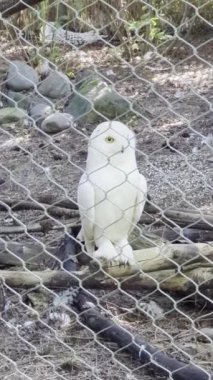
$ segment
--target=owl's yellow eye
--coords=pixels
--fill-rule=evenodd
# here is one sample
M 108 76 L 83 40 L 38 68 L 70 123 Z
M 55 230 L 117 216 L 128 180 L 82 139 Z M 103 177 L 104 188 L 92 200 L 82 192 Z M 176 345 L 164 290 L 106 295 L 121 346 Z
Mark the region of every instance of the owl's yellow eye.
M 111 136 L 107 136 L 105 139 L 106 142 L 108 143 L 112 143 L 116 140 Z

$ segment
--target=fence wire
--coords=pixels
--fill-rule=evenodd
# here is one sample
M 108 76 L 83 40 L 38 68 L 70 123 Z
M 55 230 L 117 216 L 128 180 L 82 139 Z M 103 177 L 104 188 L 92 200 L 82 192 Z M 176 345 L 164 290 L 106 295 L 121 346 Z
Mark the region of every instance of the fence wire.
M 213 9 L 211 1 L 92 1 L 11 1 L 0 1 L 1 23 L 0 76 L 1 105 L 0 112 L 0 142 L 1 146 L 0 167 L 0 268 L 1 288 L 0 295 L 1 315 L 0 354 L 1 378 L 5 380 L 34 379 L 162 379 L 211 379 L 213 354 L 212 337 L 212 243 L 213 217 L 212 188 L 213 137 L 212 132 L 212 22 Z M 122 158 L 117 161 L 115 151 L 109 154 L 103 143 L 95 145 L 96 137 L 90 139 L 93 132 L 101 122 L 109 122 L 106 130 L 103 124 L 98 134 L 111 145 L 115 137 L 122 140 L 122 149 L 129 151 L 129 161 L 136 150 L 138 170 L 147 181 L 148 195 L 144 184 L 136 187 L 134 179 L 135 166 L 128 165 L 127 171 Z M 79 238 L 80 224 L 86 221 L 96 233 L 95 242 L 88 236 L 85 248 L 85 236 Z M 129 226 L 128 242 L 133 249 L 133 257 L 125 235 L 121 242 L 109 241 L 124 224 Z M 142 215 L 136 215 L 130 197 L 139 194 L 138 204 L 144 206 Z M 125 250 L 134 263 L 124 264 L 116 261 Z M 96 191 L 96 198 L 91 205 L 89 190 L 94 184 Z M 117 131 L 115 121 L 129 126 L 128 137 L 124 126 Z M 102 249 L 105 243 L 105 260 L 97 255 L 97 248 Z M 92 162 L 85 161 L 92 145 Z M 83 196 L 77 199 L 77 190 L 82 187 Z M 94 219 L 94 213 L 99 214 L 99 225 Z M 131 130 L 135 135 L 137 144 L 135 149 Z M 86 206 L 77 201 L 84 198 Z M 116 247 L 118 256 L 112 255 Z M 85 175 L 79 187 L 79 179 Z

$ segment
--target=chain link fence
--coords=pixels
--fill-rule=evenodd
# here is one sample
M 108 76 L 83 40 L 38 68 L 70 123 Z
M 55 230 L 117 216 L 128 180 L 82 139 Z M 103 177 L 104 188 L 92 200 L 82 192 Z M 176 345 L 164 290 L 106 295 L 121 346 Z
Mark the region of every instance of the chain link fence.
M 212 75 L 212 26 L 213 6 L 211 1 L 130 1 L 126 0 L 76 1 L 0 0 L 1 23 L 0 74 L 1 105 L 0 112 L 0 266 L 0 299 L 1 315 L 0 354 L 1 380 L 105 379 L 122 380 L 145 379 L 203 380 L 212 379 L 213 344 L 212 311 L 213 194 Z M 77 194 L 80 178 L 85 171 L 87 155 L 92 133 L 99 123 L 112 121 L 110 134 L 102 137 L 114 140 L 113 129 L 116 121 L 127 125 L 135 134 L 137 142 L 136 151 L 138 170 L 147 180 L 148 191 L 139 203 L 147 200 L 142 214 L 128 221 L 128 211 L 132 209 L 130 183 L 132 168 L 127 173 L 123 168 L 123 161 L 112 166 L 124 180 L 116 179 L 106 170 L 106 178 L 96 169 L 100 183 L 101 200 L 87 206 L 87 212 L 97 210 L 102 201 L 106 205 L 101 208 L 102 238 L 108 236 L 108 230 L 117 231 L 119 222 L 131 225 L 128 241 L 133 249 L 134 263 L 124 265 L 115 260 L 107 246 L 108 260 L 94 258 L 93 252 L 87 252 L 83 242 L 78 239 L 81 224 Z M 94 159 L 96 167 L 102 158 L 107 155 L 101 144 Z M 112 205 L 110 193 L 115 190 L 117 203 Z M 117 213 L 117 221 L 114 216 L 116 204 L 125 204 Z M 91 244 L 93 250 L 97 249 L 97 241 Z M 127 148 L 133 150 L 130 139 Z

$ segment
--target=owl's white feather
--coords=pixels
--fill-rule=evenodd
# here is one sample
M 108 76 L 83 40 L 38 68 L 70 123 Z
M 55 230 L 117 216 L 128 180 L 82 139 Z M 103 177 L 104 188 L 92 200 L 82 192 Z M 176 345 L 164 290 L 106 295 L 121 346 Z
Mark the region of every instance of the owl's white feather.
M 139 173 L 136 162 L 135 151 L 136 140 L 134 134 L 127 126 L 119 122 L 113 121 L 100 123 L 92 134 L 89 141 L 87 160 L 85 173 L 81 177 L 78 189 L 78 201 L 82 226 L 78 238 L 84 242 L 88 253 L 92 256 L 98 258 L 104 257 L 109 260 L 115 260 L 121 263 L 125 263 L 134 264 L 134 259 L 131 247 L 128 242 L 128 236 L 136 224 L 139 220 L 144 208 L 147 194 L 147 184 L 144 176 Z

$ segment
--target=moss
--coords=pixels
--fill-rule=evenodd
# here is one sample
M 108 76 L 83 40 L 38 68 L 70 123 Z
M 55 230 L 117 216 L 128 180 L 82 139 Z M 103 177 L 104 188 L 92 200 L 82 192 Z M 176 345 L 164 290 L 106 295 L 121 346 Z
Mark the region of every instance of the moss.
M 90 91 L 91 91 L 98 85 L 100 81 L 98 79 L 94 80 L 96 79 L 88 79 L 84 81 L 80 86 L 78 90 L 79 93 L 83 95 L 89 95 Z

